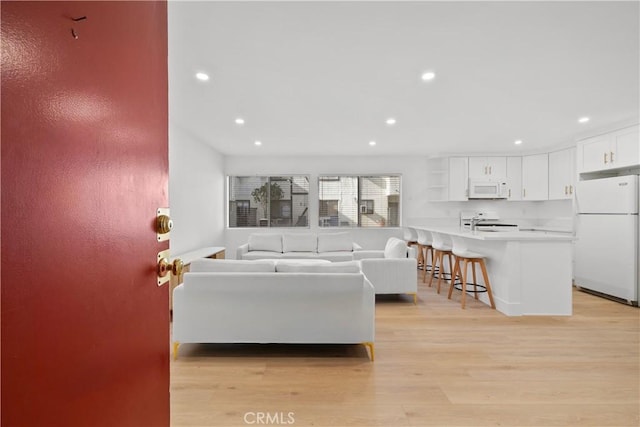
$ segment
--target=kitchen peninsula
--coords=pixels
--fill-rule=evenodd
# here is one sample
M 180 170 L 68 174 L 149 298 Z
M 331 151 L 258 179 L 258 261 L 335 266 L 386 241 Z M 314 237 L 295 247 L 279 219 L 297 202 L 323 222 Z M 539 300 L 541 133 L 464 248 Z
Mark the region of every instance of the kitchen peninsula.
M 455 226 L 439 226 L 417 225 L 412 228 L 445 234 L 458 240 L 470 250 L 484 254 L 497 311 L 509 316 L 532 315 L 572 315 L 572 242 L 574 238 L 572 234 L 540 231 L 473 231 Z M 478 298 L 488 305 L 488 295 L 480 293 Z

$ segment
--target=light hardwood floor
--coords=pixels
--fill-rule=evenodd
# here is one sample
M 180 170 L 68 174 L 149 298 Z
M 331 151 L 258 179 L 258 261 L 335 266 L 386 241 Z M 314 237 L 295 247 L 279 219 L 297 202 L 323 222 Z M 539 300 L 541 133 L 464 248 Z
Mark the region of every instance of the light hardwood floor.
M 267 413 L 272 425 L 325 426 L 640 426 L 640 310 L 574 290 L 574 315 L 569 317 L 507 317 L 470 297 L 465 311 L 460 308 L 460 292 L 447 301 L 446 290 L 440 295 L 419 281 L 419 301 L 416 307 L 408 296 L 379 298 L 376 307 L 376 361 L 370 363 L 364 346 L 181 345 L 179 360 L 171 362 L 171 418 L 173 427 L 238 426 L 257 425 L 256 413 Z

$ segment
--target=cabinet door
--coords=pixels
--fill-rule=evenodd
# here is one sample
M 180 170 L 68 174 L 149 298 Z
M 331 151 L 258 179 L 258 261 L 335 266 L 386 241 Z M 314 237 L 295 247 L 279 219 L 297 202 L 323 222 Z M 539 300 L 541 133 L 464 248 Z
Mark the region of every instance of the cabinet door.
M 507 168 L 506 157 L 486 157 L 486 163 L 488 167 L 489 176 L 492 181 L 504 180 L 506 176 L 507 172 Z
M 468 157 L 451 157 L 449 160 L 449 195 L 448 199 L 451 201 L 464 201 L 468 200 Z
M 474 180 L 478 180 L 485 181 L 489 179 L 489 168 L 486 157 L 468 157 L 468 178 Z
M 633 126 L 633 127 L 622 129 L 613 133 L 612 142 L 612 146 L 610 154 L 611 167 L 616 168 L 634 166 L 640 165 L 640 135 L 638 126 Z
M 548 196 L 549 200 L 570 199 L 572 196 L 573 191 L 572 184 L 573 167 L 571 166 L 573 162 L 573 149 L 566 149 L 550 153 L 549 154 L 549 192 Z
M 579 171 L 580 173 L 597 171 L 611 168 L 610 157 L 610 142 L 611 138 L 609 134 L 594 137 L 584 140 L 579 143 L 579 149 L 581 152 L 581 163 L 579 166 Z
M 548 154 L 544 154 L 527 156 L 523 156 L 522 161 L 522 175 L 523 195 L 522 200 L 548 200 Z
M 519 157 L 506 157 L 506 171 L 507 193 L 507 200 L 522 200 L 522 157 L 518 156 Z

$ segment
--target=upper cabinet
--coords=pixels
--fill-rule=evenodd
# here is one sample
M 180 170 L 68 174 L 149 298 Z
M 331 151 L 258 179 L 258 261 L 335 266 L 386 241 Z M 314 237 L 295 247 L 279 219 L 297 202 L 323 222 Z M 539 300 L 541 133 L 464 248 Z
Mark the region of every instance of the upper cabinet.
M 469 172 L 468 170 L 469 179 L 475 180 L 494 181 L 503 181 L 507 174 L 507 157 L 469 157 L 468 160 Z
M 548 185 L 549 181 L 548 170 L 549 172 L 548 154 L 531 155 L 522 157 L 522 200 L 529 200 L 533 201 L 542 200 L 548 200 L 549 196 L 549 190 Z
M 433 158 L 428 160 L 428 188 L 429 194 L 428 199 L 431 201 L 464 201 L 468 200 L 468 157 L 444 157 L 442 158 Z
M 549 153 L 548 163 L 549 171 L 549 192 L 548 196 L 549 200 L 572 199 L 575 189 L 575 168 L 576 148 L 569 148 L 555 152 Z
M 522 157 L 519 156 L 515 157 L 507 157 L 506 160 L 507 165 L 506 170 L 507 196 L 507 200 L 515 201 L 522 200 Z
M 639 126 L 636 125 L 602 135 L 589 138 L 578 142 L 577 149 L 577 153 L 578 173 L 585 173 L 640 166 L 640 137 Z

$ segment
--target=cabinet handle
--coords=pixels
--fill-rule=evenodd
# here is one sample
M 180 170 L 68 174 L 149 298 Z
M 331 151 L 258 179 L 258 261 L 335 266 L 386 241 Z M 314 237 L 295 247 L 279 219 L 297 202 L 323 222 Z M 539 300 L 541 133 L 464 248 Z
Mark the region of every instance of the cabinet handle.
M 573 194 L 573 187 L 571 184 L 569 187 L 569 194 Z
M 565 186 L 564 189 L 564 194 L 566 195 L 570 194 L 568 192 L 568 186 Z
M 484 171 L 485 176 L 487 173 L 487 166 L 485 166 Z
M 610 152 L 610 162 L 613 163 L 614 161 L 614 153 L 612 152 Z
M 526 197 L 526 189 L 523 189 L 523 197 Z
M 511 189 L 509 189 L 508 192 L 508 197 L 511 198 Z
M 491 176 L 492 172 L 492 168 L 493 167 L 489 166 L 489 173 Z
M 608 162 L 607 157 L 607 153 L 604 153 L 604 164 L 607 164 Z

